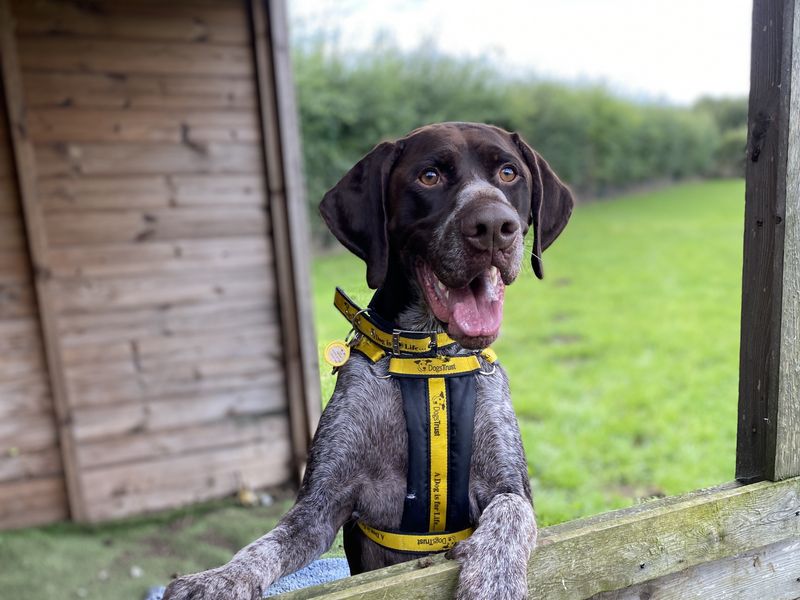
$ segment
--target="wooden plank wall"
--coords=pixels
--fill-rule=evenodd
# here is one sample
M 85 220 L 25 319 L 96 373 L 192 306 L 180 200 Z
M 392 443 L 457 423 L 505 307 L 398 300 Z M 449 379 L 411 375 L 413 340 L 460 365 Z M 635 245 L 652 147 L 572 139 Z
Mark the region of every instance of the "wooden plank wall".
M 238 0 L 100 0 L 93 2 L 12 0 L 17 48 L 25 101 L 27 138 L 35 155 L 37 201 L 42 210 L 47 249 L 44 266 L 53 295 L 59 356 L 64 370 L 70 434 L 74 444 L 84 519 L 97 520 L 224 495 L 243 485 L 258 487 L 286 482 L 290 476 L 290 446 L 268 202 L 247 7 Z
M 26 238 L 4 100 L 0 92 L 0 528 L 35 525 L 65 518 L 68 513 L 62 464 L 52 398 L 46 366 L 31 267 L 28 257 Z

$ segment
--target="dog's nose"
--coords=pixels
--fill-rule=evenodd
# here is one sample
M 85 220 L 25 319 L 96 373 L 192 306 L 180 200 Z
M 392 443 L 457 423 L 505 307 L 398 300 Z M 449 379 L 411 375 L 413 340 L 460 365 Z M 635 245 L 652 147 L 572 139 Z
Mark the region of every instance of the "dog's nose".
M 461 220 L 461 232 L 472 246 L 481 251 L 500 250 L 505 250 L 511 245 L 520 226 L 517 214 L 510 206 L 496 202 L 481 205 L 470 211 Z

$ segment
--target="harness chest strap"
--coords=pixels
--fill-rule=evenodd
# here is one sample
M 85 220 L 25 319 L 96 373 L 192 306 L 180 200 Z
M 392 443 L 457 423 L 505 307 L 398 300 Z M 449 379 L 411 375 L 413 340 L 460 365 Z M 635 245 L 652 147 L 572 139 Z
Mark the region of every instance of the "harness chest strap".
M 364 535 L 374 542 L 389 549 L 402 552 L 420 552 L 425 553 L 446 551 L 452 549 L 455 544 L 468 538 L 474 532 L 474 528 L 468 528 L 453 533 L 405 534 L 379 530 L 369 526 L 359 521 L 358 526 Z
M 352 348 L 367 357 L 374 363 L 389 355 L 388 374 L 396 378 L 401 389 L 409 441 L 407 492 L 400 529 L 396 531 L 380 530 L 358 520 L 357 525 L 362 534 L 377 544 L 396 551 L 425 553 L 445 551 L 474 532 L 469 519 L 468 489 L 476 388 L 474 378 L 483 368 L 477 355 L 431 356 L 432 352 L 455 342 L 445 334 L 419 334 L 415 337 L 399 335 L 397 330 L 380 323 L 380 319 L 364 313 L 337 288 L 334 304 L 360 334 L 351 344 Z M 484 349 L 479 355 L 490 364 L 498 360 L 492 349 Z M 398 351 L 412 356 L 397 356 Z
M 412 378 L 404 374 L 400 380 L 409 435 L 409 470 L 405 506 L 400 531 L 381 530 L 358 521 L 358 528 L 370 539 L 383 547 L 402 552 L 437 552 L 449 550 L 458 542 L 469 537 L 474 530 L 471 526 L 463 527 L 469 521 L 468 484 L 474 398 L 464 398 L 455 409 L 456 424 L 450 422 L 451 400 L 448 396 L 448 381 L 445 377 L 415 374 Z M 448 513 L 460 529 L 448 531 Z M 420 389 L 421 383 L 427 400 L 423 405 L 419 401 Z M 420 449 L 417 444 L 427 437 L 429 447 Z M 451 428 L 458 437 L 451 441 Z M 409 529 L 416 532 L 424 529 L 427 533 L 408 533 Z M 413 363 L 427 359 L 410 359 Z M 470 375 L 476 369 L 472 368 L 465 374 Z M 456 506 L 450 507 L 449 502 L 451 498 Z M 459 379 L 464 379 L 463 366 Z M 480 368 L 476 357 L 472 356 L 476 364 Z M 427 506 L 427 514 L 422 513 Z

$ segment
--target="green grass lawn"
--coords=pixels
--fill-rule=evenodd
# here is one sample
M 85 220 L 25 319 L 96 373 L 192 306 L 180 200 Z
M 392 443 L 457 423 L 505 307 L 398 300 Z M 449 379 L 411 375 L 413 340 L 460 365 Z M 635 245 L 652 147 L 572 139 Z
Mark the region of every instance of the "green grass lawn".
M 738 180 L 685 184 L 650 193 L 579 206 L 565 232 L 544 255 L 545 281 L 535 280 L 529 265 L 514 285 L 507 289 L 504 322 L 500 338 L 494 346 L 511 379 L 512 397 L 520 423 L 534 489 L 538 518 L 545 525 L 634 504 L 638 499 L 679 493 L 733 479 L 737 404 L 739 330 L 744 184 Z M 320 345 L 347 333 L 347 324 L 332 306 L 333 288 L 342 285 L 360 304 L 366 304 L 371 293 L 363 282 L 364 264 L 347 253 L 316 259 L 313 270 L 317 329 Z M 330 397 L 334 379 L 326 373 L 322 375 L 323 397 Z
M 238 506 L 231 500 L 206 503 L 185 509 L 95 526 L 88 526 L 66 523 L 18 531 L 0 532 L 0 597 L 4 600 L 70 600 L 80 598 L 90 600 L 141 600 L 150 587 L 167 583 L 174 573 L 186 573 L 211 568 L 227 562 L 237 550 L 274 526 L 278 518 L 290 505 L 282 501 L 270 507 L 246 508 Z
M 643 497 L 676 493 L 725 481 L 733 478 L 736 419 L 741 256 L 744 184 L 739 180 L 682 185 L 647 194 L 580 206 L 560 240 L 545 255 L 546 280 L 537 282 L 529 268 L 508 291 L 503 332 L 495 347 L 510 376 L 514 403 L 519 417 L 530 468 L 540 523 L 544 525 L 631 504 Z M 243 545 L 271 528 L 289 504 L 281 502 L 270 508 L 244 509 L 228 501 L 95 527 L 65 524 L 0 534 L 0 597 L 40 600 L 141 598 L 148 586 L 165 583 L 173 572 L 192 572 L 221 564 Z M 361 304 L 369 300 L 361 262 L 345 253 L 316 259 L 313 272 L 319 345 L 347 334 L 347 325 L 332 306 L 334 285 L 342 286 Z M 329 397 L 334 381 L 323 368 L 323 395 Z

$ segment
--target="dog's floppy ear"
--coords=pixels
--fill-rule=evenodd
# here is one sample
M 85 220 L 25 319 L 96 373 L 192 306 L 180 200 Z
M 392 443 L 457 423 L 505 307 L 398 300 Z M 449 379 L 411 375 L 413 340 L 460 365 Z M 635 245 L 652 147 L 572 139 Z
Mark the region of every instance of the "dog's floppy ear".
M 365 261 L 367 268 L 367 284 L 375 290 L 384 283 L 388 267 L 388 240 L 386 210 L 386 191 L 390 172 L 398 153 L 398 144 L 383 141 L 357 163 L 333 188 L 326 193 L 320 205 L 320 212 L 331 232 L 346 248 Z
M 517 133 L 511 136 L 521 152 L 532 175 L 533 183 L 529 223 L 533 228 L 533 245 L 531 261 L 534 273 L 539 279 L 543 278 L 542 252 L 552 244 L 565 227 L 570 217 L 574 204 L 574 199 L 570 190 L 557 176 L 546 161 L 525 142 Z

